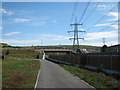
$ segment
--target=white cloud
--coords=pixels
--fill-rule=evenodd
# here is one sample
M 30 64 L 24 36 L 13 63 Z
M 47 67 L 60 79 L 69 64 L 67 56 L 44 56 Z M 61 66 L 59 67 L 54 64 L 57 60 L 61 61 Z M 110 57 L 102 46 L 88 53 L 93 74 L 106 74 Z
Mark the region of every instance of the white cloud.
M 19 34 L 21 32 L 10 32 L 12 33 L 3 34 L 6 36 L 10 36 L 15 34 Z
M 43 26 L 47 23 L 44 21 L 35 21 L 30 23 L 29 24 L 29 25 L 38 26 Z
M 107 10 L 109 8 L 105 5 L 98 5 L 97 8 L 98 6 L 98 10 Z
M 118 25 L 110 25 L 113 23 L 107 23 L 103 24 L 98 24 L 94 26 L 107 26 L 115 28 L 113 29 L 118 29 Z
M 1 31 L 3 27 L 1 25 L 0 27 L 0 31 Z
M 57 21 L 55 20 L 52 21 L 50 21 L 48 22 L 57 23 Z
M 106 5 L 98 5 L 98 7 L 106 8 Z
M 87 33 L 86 36 L 85 40 L 92 40 L 99 39 L 104 37 L 105 38 L 111 38 L 118 37 L 118 35 L 117 31 L 111 31 L 107 32 L 97 32 L 91 33 Z
M 49 34 L 42 34 L 41 37 L 47 40 L 50 39 L 48 40 L 53 40 L 57 41 L 60 40 L 64 40 L 69 39 L 69 37 L 61 35 Z
M 99 42 L 91 42 L 87 43 L 81 43 L 81 45 L 86 45 L 99 46 L 103 46 L 103 43 Z M 109 41 L 111 42 L 106 42 L 106 44 L 107 46 L 116 45 L 118 44 L 118 41 Z
M 77 29 L 80 30 L 86 30 L 84 29 Z
M 110 26 L 116 29 L 118 29 L 118 25 L 112 25 Z
M 14 22 L 18 23 L 16 22 L 26 22 L 31 21 L 31 19 L 27 19 L 21 18 L 16 18 L 15 17 Z
M 15 14 L 11 11 L 8 11 L 7 14 L 10 15 Z
M 111 24 L 109 23 L 105 23 L 107 24 L 98 24 L 94 26 L 106 26 Z
M 106 21 L 117 21 L 118 19 L 118 12 L 110 12 L 110 13 L 106 15 L 108 16 L 112 16 L 115 17 Z
M 103 4 L 101 5 L 97 5 L 98 9 L 98 10 L 102 10 L 106 11 L 112 9 L 114 6 L 115 8 L 115 5 L 111 5 L 110 3 L 109 5 L 105 4 L 107 5 Z
M 0 8 L 1 13 L 4 14 L 10 15 L 14 14 L 12 11 L 3 9 L 4 8 Z
M 29 44 L 33 43 L 40 42 L 40 40 L 21 40 L 9 39 L 3 39 L 2 42 L 15 44 Z

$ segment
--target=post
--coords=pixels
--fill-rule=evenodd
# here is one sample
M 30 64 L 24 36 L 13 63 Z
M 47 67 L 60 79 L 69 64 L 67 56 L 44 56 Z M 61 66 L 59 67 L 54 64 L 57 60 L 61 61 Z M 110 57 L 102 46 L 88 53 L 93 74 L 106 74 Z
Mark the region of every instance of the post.
M 111 73 L 109 74 L 112 74 L 112 54 L 111 56 L 111 61 L 110 59 L 111 65 Z

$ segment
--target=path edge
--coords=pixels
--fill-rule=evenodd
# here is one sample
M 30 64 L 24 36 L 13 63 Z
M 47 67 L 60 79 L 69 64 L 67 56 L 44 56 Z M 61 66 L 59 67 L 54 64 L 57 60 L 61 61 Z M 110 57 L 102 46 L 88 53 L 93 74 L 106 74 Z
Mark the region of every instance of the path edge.
M 40 69 L 37 76 L 36 82 L 34 88 L 34 90 L 38 87 L 37 86 L 40 74 L 41 70 L 41 66 L 40 64 Z M 40 60 L 39 59 L 39 61 L 40 61 Z

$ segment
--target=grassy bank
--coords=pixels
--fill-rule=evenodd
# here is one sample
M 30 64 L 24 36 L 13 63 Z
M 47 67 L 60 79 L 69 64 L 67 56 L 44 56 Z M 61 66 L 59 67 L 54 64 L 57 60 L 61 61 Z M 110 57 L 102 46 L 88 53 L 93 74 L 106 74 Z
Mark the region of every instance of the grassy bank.
M 96 88 L 120 88 L 120 79 L 118 80 L 117 80 L 111 76 L 106 75 L 103 73 L 99 73 L 92 71 L 90 71 L 86 69 L 80 68 L 79 67 L 66 65 L 60 64 L 60 66 L 61 66 L 65 69 L 72 73 L 74 75 L 78 77 L 91 85 Z
M 40 53 L 33 50 L 23 50 L 17 49 L 19 50 L 15 50 L 9 49 L 11 50 L 2 50 L 2 54 L 6 56 L 13 57 L 23 58 L 36 59 L 38 54 Z M 42 58 L 42 55 L 41 56 Z
M 2 62 L 2 87 L 5 88 L 34 88 L 36 82 L 36 78 L 38 74 L 38 72 L 40 68 L 40 61 L 35 60 L 19 59 L 18 59 L 6 57 L 5 58 Z

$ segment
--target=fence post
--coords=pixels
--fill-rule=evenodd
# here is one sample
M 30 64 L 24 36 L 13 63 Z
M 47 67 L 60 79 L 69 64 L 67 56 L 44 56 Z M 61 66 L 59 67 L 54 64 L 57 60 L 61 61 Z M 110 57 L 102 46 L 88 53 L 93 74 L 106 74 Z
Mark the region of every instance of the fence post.
M 80 67 L 80 56 L 78 56 L 78 64 Z
M 112 72 L 112 53 L 111 56 L 111 61 L 110 59 L 111 65 L 111 74 Z
M 100 68 L 100 54 L 99 56 L 99 70 Z
M 87 56 L 87 67 L 88 65 L 88 54 Z

